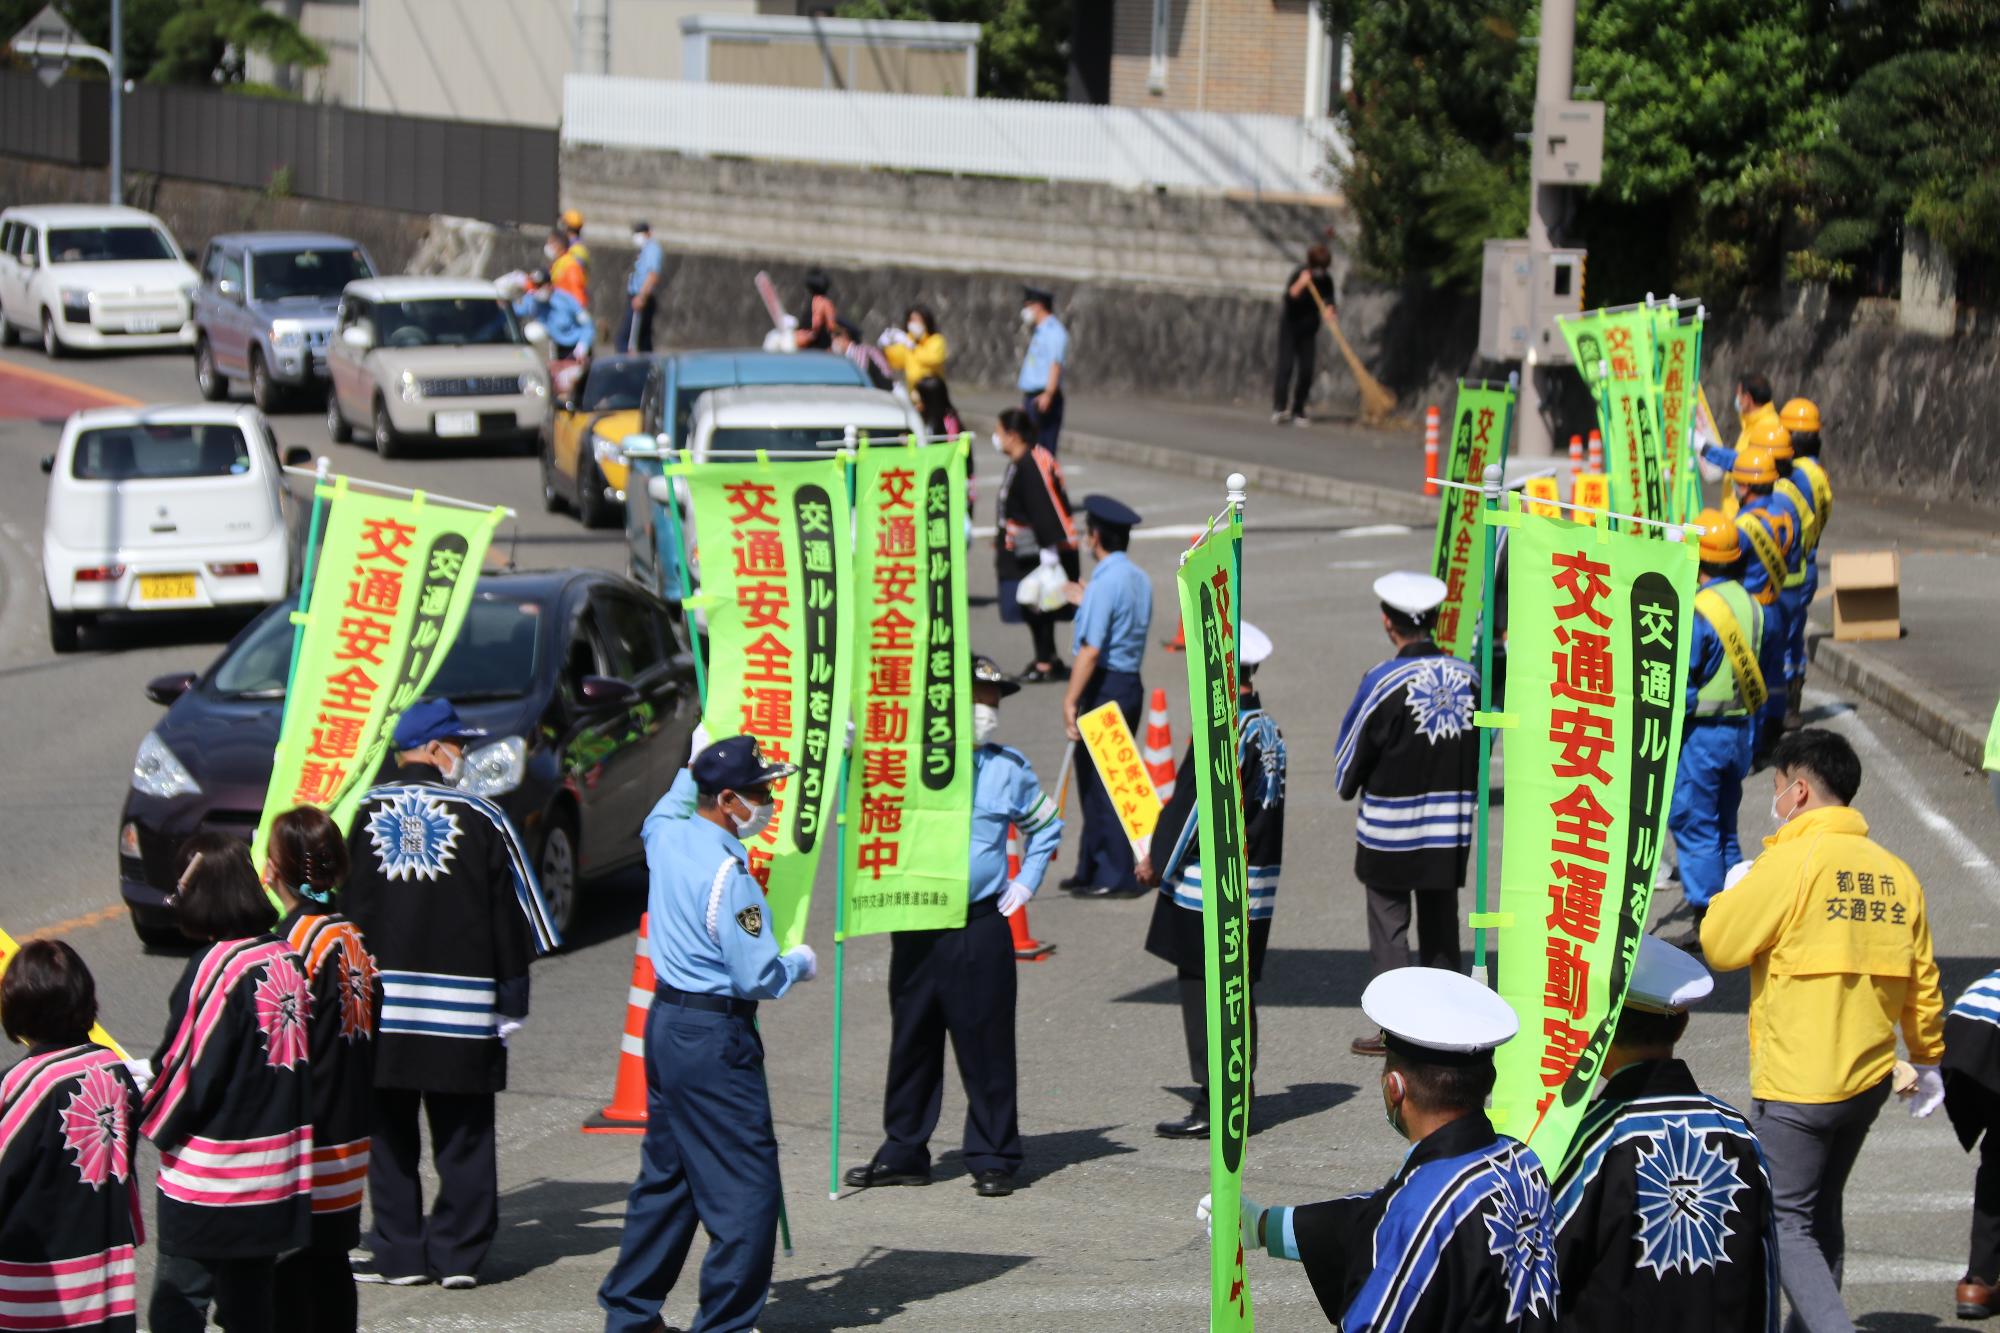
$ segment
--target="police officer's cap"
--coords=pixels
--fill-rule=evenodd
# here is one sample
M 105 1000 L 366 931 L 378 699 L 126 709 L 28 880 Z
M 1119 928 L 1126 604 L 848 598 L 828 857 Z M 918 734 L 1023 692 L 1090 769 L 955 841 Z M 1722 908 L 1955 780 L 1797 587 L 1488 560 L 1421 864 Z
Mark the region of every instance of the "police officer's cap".
M 1638 955 L 1625 1002 L 1627 1008 L 1653 1013 L 1673 1014 L 1683 1012 L 1709 996 L 1714 988 L 1713 978 L 1703 964 L 1682 949 L 1650 935 L 1643 935 L 1640 940 Z
M 1274 649 L 1269 636 L 1248 621 L 1240 624 L 1238 649 L 1239 661 L 1243 667 L 1256 667 L 1268 658 Z
M 1023 288 L 1023 298 L 1024 304 L 1037 303 L 1052 311 L 1054 307 L 1054 298 L 1052 292 L 1045 288 L 1029 285 Z
M 972 661 L 972 677 L 975 684 L 985 684 L 995 686 L 1003 699 L 1020 691 L 1020 684 L 1002 671 L 992 659 L 984 655 L 974 654 Z
M 1434 968 L 1404 967 L 1381 974 L 1367 986 L 1360 1001 L 1365 1014 L 1381 1028 L 1389 1049 L 1418 1062 L 1433 1064 L 1462 1063 L 1487 1054 L 1516 1035 L 1520 1026 L 1512 1008 L 1494 992 L 1464 975 Z
M 485 730 L 465 724 L 449 699 L 422 699 L 404 711 L 398 719 L 392 737 L 392 745 L 398 752 L 416 750 L 434 741 L 452 741 L 482 737 L 488 734 Z
M 753 790 L 798 772 L 796 764 L 768 764 L 761 754 L 755 736 L 741 735 L 712 743 L 693 759 L 690 769 L 698 790 L 709 796 L 727 790 L 741 792 Z
M 1447 585 L 1441 580 L 1428 574 L 1400 571 L 1381 576 L 1373 582 L 1373 592 L 1383 605 L 1419 622 L 1440 606 L 1447 596 Z
M 1086 513 L 1100 526 L 1131 528 L 1143 521 L 1140 514 L 1129 506 L 1112 497 L 1099 494 L 1092 494 L 1084 496 L 1083 507 Z

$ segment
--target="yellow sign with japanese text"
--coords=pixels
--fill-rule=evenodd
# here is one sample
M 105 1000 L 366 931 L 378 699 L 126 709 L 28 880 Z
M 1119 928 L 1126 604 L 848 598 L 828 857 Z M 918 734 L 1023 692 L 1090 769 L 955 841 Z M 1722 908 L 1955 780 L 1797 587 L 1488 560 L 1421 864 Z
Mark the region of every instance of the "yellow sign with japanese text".
M 1560 518 L 1563 514 L 1557 503 L 1560 499 L 1559 486 L 1556 476 L 1540 476 L 1528 478 L 1523 485 L 1524 493 L 1527 498 L 1527 511 L 1538 516 L 1553 518 Z
M 1085 746 L 1116 809 L 1127 836 L 1142 852 L 1156 824 L 1163 805 L 1147 772 L 1142 755 L 1116 702 L 1109 702 L 1078 717 L 1078 726 Z
M 1594 526 L 1597 522 L 1597 513 L 1609 510 L 1609 484 L 1607 475 L 1602 473 L 1581 473 L 1574 477 L 1572 503 L 1576 508 L 1568 517 L 1573 521 Z

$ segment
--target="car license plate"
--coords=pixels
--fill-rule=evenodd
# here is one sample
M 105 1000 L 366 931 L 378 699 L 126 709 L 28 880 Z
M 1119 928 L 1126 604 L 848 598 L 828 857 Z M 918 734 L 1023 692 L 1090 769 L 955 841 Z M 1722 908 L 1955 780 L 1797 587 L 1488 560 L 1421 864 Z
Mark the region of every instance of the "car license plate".
M 161 325 L 160 319 L 156 317 L 134 317 L 127 320 L 127 332 L 133 334 L 154 334 L 160 331 Z
M 476 412 L 468 411 L 440 412 L 435 415 L 435 432 L 440 438 L 470 437 L 478 434 L 478 417 Z
M 196 594 L 196 576 L 192 573 L 139 575 L 139 600 L 143 602 L 185 600 L 192 599 Z

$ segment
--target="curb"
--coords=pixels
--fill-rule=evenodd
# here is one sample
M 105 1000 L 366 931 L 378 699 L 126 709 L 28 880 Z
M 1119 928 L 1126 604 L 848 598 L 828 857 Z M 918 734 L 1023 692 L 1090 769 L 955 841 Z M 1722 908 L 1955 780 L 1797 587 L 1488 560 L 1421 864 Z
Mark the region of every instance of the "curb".
M 1383 487 L 1262 464 L 1244 463 L 1178 449 L 1101 436 L 1066 431 L 1062 438 L 1063 454 L 1124 464 L 1222 483 L 1231 472 L 1242 472 L 1253 489 L 1349 506 L 1424 528 L 1436 522 L 1438 500 Z
M 1986 729 L 1956 705 L 1894 666 L 1872 659 L 1855 645 L 1837 642 L 1826 630 L 1814 625 L 1808 651 L 1811 659 L 1829 678 L 1879 706 L 1976 772 L 1983 767 Z

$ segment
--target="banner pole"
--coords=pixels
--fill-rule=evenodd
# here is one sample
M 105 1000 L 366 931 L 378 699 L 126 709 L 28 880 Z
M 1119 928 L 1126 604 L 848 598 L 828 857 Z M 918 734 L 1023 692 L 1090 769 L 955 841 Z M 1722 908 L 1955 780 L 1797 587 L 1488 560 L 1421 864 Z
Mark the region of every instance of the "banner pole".
M 706 693 L 706 669 L 702 648 L 702 637 L 688 603 L 692 593 L 691 577 L 684 548 L 678 511 L 678 494 L 669 477 L 668 484 L 669 501 L 661 505 L 667 516 L 669 542 L 675 555 L 681 612 L 689 643 L 697 689 L 698 707 L 705 709 Z
M 330 459 L 324 455 L 317 459 L 313 473 L 312 498 L 306 542 L 302 553 L 299 603 L 294 622 L 293 650 L 287 673 L 287 700 L 296 676 L 305 627 L 304 619 L 309 606 L 313 583 L 324 504 L 320 491 L 327 481 L 330 473 Z
M 837 786 L 835 809 L 835 849 L 836 871 L 834 989 L 828 1199 L 836 1202 L 839 1195 L 839 1169 L 844 991 L 846 867 L 845 856 L 845 790 L 852 758 L 852 749 L 844 745 L 845 757 Z M 853 504 L 857 480 L 855 463 L 850 459 L 845 470 L 851 509 Z
M 1483 920 L 1488 910 L 1488 876 L 1490 792 L 1490 766 L 1493 732 L 1490 726 L 1479 727 L 1475 853 L 1475 916 Z M 1497 601 L 1495 582 L 1497 533 L 1494 525 L 1482 522 L 1483 584 L 1482 630 L 1480 637 L 1480 697 L 1482 713 L 1492 711 L 1492 652 L 1496 629 Z M 1493 463 L 1484 472 L 1484 507 L 1489 514 L 1498 508 L 1505 468 Z M 1487 958 L 1487 930 L 1483 926 L 1474 930 L 1474 980 L 1491 987 Z

